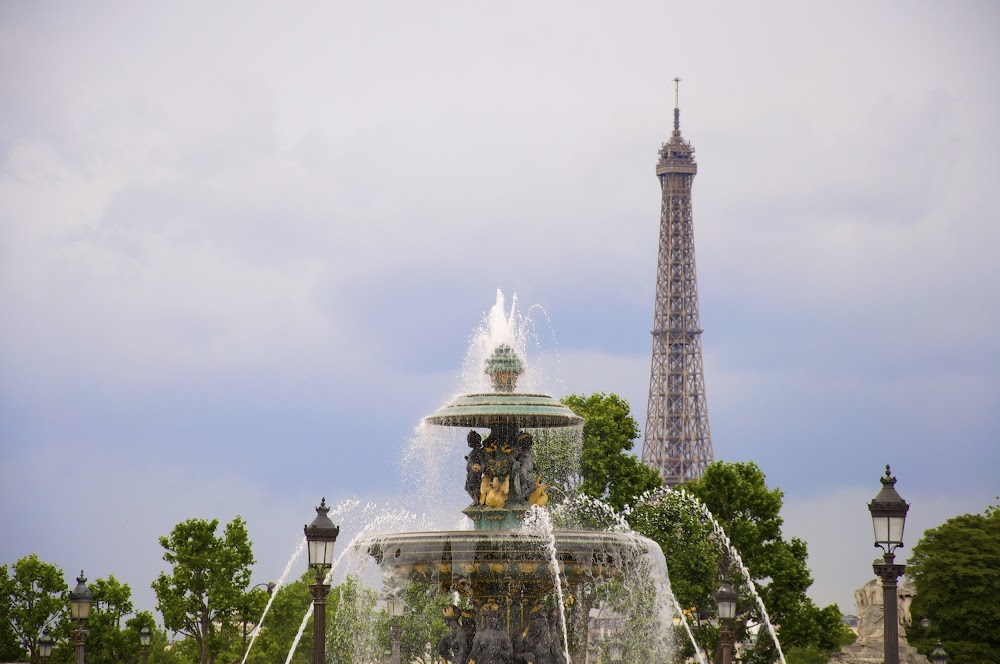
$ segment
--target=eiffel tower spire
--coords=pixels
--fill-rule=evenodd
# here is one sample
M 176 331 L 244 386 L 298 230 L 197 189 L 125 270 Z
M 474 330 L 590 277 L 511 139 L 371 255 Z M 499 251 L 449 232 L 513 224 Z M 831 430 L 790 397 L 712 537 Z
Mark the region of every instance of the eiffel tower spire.
M 671 487 L 701 477 L 706 467 L 714 460 L 705 394 L 695 259 L 691 191 L 693 180 L 697 170 L 693 146 L 682 137 L 680 129 L 679 90 L 680 79 L 676 77 L 673 132 L 669 141 L 661 146 L 656 171 L 661 187 L 661 208 L 650 383 L 642 457 L 643 462 L 658 470 L 666 485 Z

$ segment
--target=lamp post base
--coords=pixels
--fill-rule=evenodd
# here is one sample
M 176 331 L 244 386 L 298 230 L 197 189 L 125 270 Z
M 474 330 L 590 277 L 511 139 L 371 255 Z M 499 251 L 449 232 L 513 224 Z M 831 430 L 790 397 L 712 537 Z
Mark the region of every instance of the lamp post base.
M 897 582 L 905 571 L 905 565 L 894 564 L 894 554 L 888 552 L 881 561 L 877 559 L 873 562 L 873 571 L 881 579 L 883 588 L 884 615 L 883 619 L 884 627 L 884 664 L 899 664 L 898 612 L 897 607 Z
M 309 586 L 313 599 L 313 664 L 325 664 L 325 643 L 326 629 L 325 625 L 326 599 L 330 587 L 324 583 L 324 573 L 318 572 L 315 584 Z

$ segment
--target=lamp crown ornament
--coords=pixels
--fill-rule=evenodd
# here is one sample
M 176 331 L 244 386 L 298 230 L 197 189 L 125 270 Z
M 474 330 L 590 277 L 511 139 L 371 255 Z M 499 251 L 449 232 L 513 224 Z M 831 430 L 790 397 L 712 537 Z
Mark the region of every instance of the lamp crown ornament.
M 312 535 L 317 535 L 323 537 L 331 537 L 336 538 L 339 534 L 339 529 L 328 516 L 330 509 L 326 504 L 324 496 L 320 505 L 315 508 L 317 515 L 313 521 L 307 526 L 305 526 L 307 536 Z
M 76 579 L 77 585 L 73 592 L 80 596 L 88 596 L 92 597 L 92 593 L 86 585 L 87 578 L 82 569 L 80 575 Z

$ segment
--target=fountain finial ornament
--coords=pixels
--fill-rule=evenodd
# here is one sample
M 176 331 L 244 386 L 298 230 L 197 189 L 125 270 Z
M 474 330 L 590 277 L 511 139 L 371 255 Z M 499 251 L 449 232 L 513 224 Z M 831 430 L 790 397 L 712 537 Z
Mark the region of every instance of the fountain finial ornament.
M 493 389 L 498 392 L 512 393 L 515 389 L 518 378 L 523 372 L 523 363 L 512 347 L 506 344 L 500 344 L 486 361 L 485 371 L 491 378 Z

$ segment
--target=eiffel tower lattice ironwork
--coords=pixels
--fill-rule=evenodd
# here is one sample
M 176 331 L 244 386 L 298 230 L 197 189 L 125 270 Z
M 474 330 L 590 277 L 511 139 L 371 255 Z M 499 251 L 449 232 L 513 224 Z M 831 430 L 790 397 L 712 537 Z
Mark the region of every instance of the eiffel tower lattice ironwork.
M 672 487 L 700 477 L 714 459 L 705 393 L 696 273 L 691 195 L 692 183 L 697 170 L 693 146 L 683 138 L 680 131 L 677 86 L 679 79 L 675 79 L 674 128 L 670 140 L 661 147 L 656 170 L 662 193 L 650 384 L 642 457 L 643 462 L 659 471 L 665 485 Z

